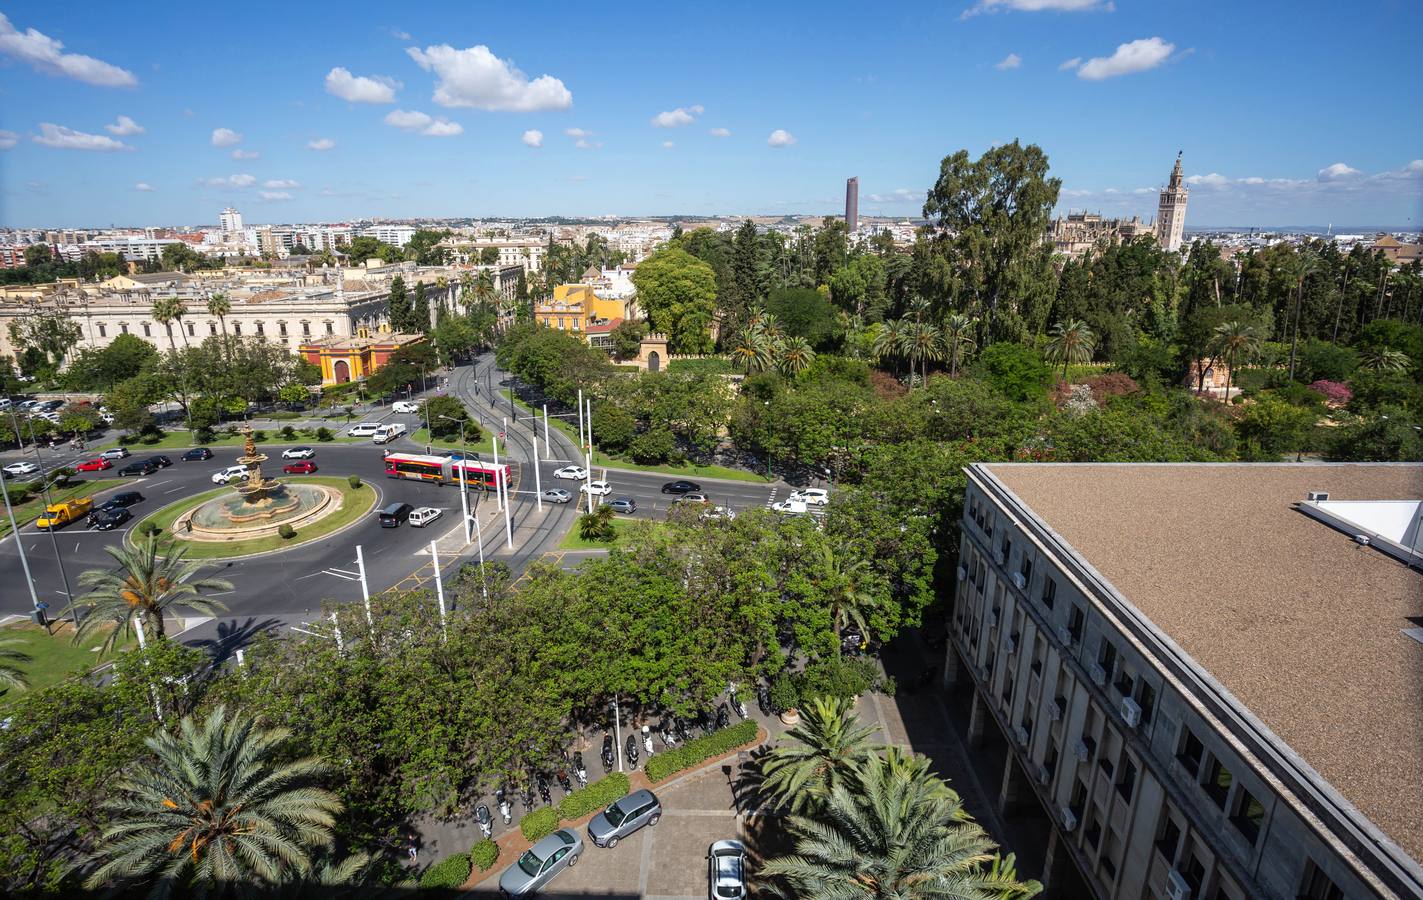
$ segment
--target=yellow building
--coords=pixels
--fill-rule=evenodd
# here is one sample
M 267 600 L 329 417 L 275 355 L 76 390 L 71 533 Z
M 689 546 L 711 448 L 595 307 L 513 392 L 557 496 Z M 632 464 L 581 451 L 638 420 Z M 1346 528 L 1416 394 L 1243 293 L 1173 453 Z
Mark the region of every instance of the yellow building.
M 534 312 L 536 320 L 547 327 L 574 332 L 586 339 L 590 328 L 606 325 L 611 322 L 626 317 L 625 301 L 598 297 L 593 287 L 585 284 L 565 284 L 555 287 L 552 298 L 536 302 Z
M 425 342 L 425 336 L 388 332 L 352 337 L 333 336 L 301 343 L 297 351 L 310 363 L 321 367 L 323 387 L 365 378 L 386 364 L 394 353 L 402 348 Z

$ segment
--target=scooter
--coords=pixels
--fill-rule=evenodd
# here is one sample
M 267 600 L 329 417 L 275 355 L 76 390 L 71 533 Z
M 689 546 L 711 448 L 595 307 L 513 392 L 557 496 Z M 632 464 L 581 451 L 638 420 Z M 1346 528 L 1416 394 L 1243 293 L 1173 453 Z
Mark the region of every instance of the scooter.
M 481 804 L 477 807 L 476 816 L 480 828 L 486 839 L 492 835 L 492 817 L 490 811 L 486 805 Z
M 628 762 L 629 768 L 635 770 L 637 766 L 639 758 L 639 753 L 636 736 L 629 734 L 626 743 L 626 757 Z
M 744 704 L 733 690 L 730 696 L 730 702 L 733 710 L 741 721 L 747 718 L 747 712 Z
M 729 727 L 729 713 L 726 704 L 719 704 L 716 713 L 716 728 L 719 730 Z
M 641 729 L 643 746 L 649 760 L 654 753 L 652 735 L 651 730 L 649 725 L 644 724 Z
M 572 785 L 568 775 L 562 768 L 556 772 L 556 777 L 561 787 L 565 794 L 572 792 Z
M 546 775 L 539 773 L 537 779 L 538 792 L 543 802 L 547 805 L 551 805 L 552 801 L 549 782 Z
M 660 727 L 660 736 L 666 748 L 674 748 L 678 742 L 674 732 L 674 725 L 665 719 Z
M 533 781 L 531 777 L 525 784 L 521 798 L 526 814 L 533 811 L 535 806 Z
M 580 752 L 573 755 L 574 774 L 581 786 L 586 786 L 588 782 L 587 771 Z
M 763 715 L 768 716 L 772 714 L 772 711 L 768 687 L 763 684 L 758 684 L 757 689 L 757 702 L 760 710 Z
M 501 817 L 506 827 L 512 823 L 512 809 L 505 789 L 502 787 L 496 790 L 495 796 Z
M 613 737 L 609 734 L 604 735 L 601 757 L 606 773 L 611 772 L 615 762 L 615 753 Z

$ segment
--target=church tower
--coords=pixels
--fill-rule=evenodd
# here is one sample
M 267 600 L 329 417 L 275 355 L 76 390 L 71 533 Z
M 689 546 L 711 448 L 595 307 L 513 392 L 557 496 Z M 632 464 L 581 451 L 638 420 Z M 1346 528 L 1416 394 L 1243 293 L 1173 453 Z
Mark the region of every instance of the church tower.
M 1160 195 L 1155 232 L 1159 244 L 1163 249 L 1174 252 L 1180 249 L 1183 240 L 1184 224 L 1189 189 L 1184 186 L 1182 171 L 1181 154 L 1178 150 L 1178 156 L 1167 187 L 1161 191 Z

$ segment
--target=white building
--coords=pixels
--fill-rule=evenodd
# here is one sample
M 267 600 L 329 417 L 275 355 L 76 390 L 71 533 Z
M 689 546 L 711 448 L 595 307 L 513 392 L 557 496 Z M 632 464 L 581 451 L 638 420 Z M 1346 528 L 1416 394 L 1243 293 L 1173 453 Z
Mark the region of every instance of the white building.
M 241 213 L 234 208 L 229 207 L 222 210 L 220 217 L 220 227 L 223 232 L 229 234 L 243 232 L 243 219 Z
M 416 229 L 410 226 L 376 225 L 364 230 L 363 235 L 373 237 L 384 243 L 390 244 L 398 248 L 404 248 L 412 239 Z

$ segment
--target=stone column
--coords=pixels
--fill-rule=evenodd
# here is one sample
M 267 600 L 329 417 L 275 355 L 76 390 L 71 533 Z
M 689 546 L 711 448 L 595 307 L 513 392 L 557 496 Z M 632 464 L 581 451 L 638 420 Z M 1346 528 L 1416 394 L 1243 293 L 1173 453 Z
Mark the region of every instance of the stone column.
M 1064 898 L 1063 885 L 1073 864 L 1069 848 L 1065 843 L 1065 839 L 1055 822 L 1050 830 L 1044 861 L 1043 872 L 1040 880 L 1044 887 L 1041 898 Z
M 1022 794 L 1029 789 L 1025 783 L 1025 777 L 1022 770 L 1015 757 L 1014 750 L 1010 748 L 1005 761 L 998 800 L 998 810 L 1000 815 L 1006 818 L 1018 810 Z
M 975 688 L 972 698 L 968 731 L 966 738 L 968 745 L 972 748 L 982 747 L 985 741 L 985 719 L 989 715 L 980 691 Z
M 962 664 L 951 635 L 946 641 L 941 687 L 947 690 L 958 684 L 962 675 Z

